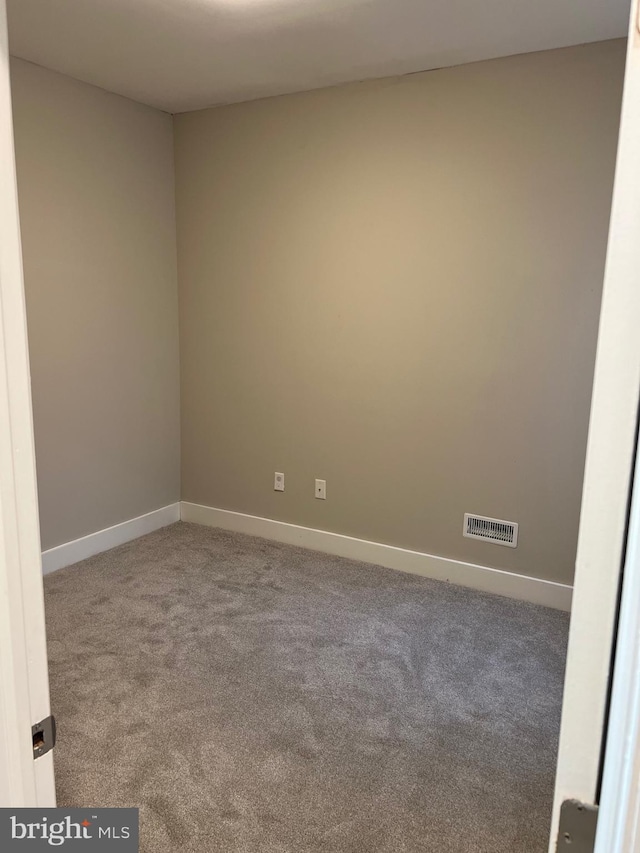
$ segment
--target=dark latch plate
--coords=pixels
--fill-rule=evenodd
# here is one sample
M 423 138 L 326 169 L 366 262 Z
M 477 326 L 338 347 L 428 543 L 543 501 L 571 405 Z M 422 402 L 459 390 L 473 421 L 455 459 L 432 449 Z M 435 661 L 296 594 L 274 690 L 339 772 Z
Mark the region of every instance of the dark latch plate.
M 573 853 L 593 853 L 595 845 L 598 811 L 598 807 L 594 805 L 589 805 L 576 800 L 567 800 L 562 805 L 560 815 L 560 822 L 557 846 L 557 851 L 569 850 Z
M 54 716 L 50 716 L 32 727 L 33 749 L 34 760 L 48 753 L 55 745 L 56 741 L 56 722 Z

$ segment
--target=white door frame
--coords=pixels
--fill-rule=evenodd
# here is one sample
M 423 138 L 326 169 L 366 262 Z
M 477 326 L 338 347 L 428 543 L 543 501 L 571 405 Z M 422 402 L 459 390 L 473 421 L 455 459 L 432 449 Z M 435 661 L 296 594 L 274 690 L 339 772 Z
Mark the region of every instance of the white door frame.
M 629 517 L 613 681 L 596 843 L 596 853 L 640 851 L 640 454 L 636 447 L 636 464 Z M 627 219 L 630 232 L 636 235 L 636 245 L 640 240 L 640 112 L 640 5 L 637 1 L 632 16 L 631 44 L 626 81 L 629 110 L 624 118 L 624 133 L 631 151 L 635 151 L 634 162 L 629 162 L 627 198 L 619 215 Z M 640 250 L 636 247 L 635 257 L 629 257 L 628 273 L 632 281 L 635 273 L 636 288 L 640 288 Z
M 34 761 L 31 726 L 50 715 L 46 645 L 29 369 L 12 123 L 7 26 L 5 0 L 0 0 L 0 806 L 54 806 L 55 798 L 52 752 Z
M 629 518 L 611 699 L 595 852 L 600 853 L 640 851 L 640 454 L 636 447 L 636 464 Z M 615 213 L 619 232 L 618 241 L 630 243 L 625 254 L 620 249 L 619 273 L 627 276 L 630 286 L 640 291 L 640 4 L 635 0 L 632 11 L 632 22 L 626 78 L 626 101 L 621 130 L 620 162 L 619 169 L 625 174 L 624 187 L 620 187 Z M 636 336 L 640 334 L 636 315 Z
M 613 643 L 617 628 L 622 564 L 625 552 L 640 392 L 640 39 L 637 27 L 638 0 L 632 2 L 623 103 L 596 362 L 582 504 L 553 815 L 549 851 L 556 851 L 560 805 L 568 798 L 591 804 L 598 803 L 611 674 Z M 601 828 L 599 832 L 600 853 L 631 853 L 632 848 L 613 844 L 614 824 L 624 817 L 619 809 L 615 821 L 610 813 L 612 788 L 610 778 L 601 795 Z M 618 725 L 631 724 L 623 706 L 627 699 L 621 687 L 610 709 Z M 622 728 L 609 744 L 626 755 L 633 730 Z M 624 608 L 628 607 L 636 586 L 640 565 L 629 566 Z M 638 640 L 628 633 L 619 637 L 618 650 L 623 659 Z
M 609 853 L 613 851 L 640 852 L 640 455 L 637 455 L 625 566 L 610 712 L 595 853 Z

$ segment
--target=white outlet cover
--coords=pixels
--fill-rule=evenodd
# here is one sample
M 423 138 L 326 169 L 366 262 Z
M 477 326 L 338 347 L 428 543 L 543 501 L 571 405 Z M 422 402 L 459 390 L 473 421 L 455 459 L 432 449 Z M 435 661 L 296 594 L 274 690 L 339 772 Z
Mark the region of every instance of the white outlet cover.
M 316 479 L 315 482 L 315 495 L 316 499 L 326 500 L 326 480 Z
M 274 477 L 274 491 L 285 491 L 285 482 L 284 473 L 279 472 L 275 472 Z

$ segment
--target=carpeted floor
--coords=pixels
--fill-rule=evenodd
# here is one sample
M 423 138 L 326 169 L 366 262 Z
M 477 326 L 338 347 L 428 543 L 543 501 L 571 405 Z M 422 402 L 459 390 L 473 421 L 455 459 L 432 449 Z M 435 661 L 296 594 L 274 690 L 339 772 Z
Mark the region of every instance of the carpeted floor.
M 60 806 L 141 806 L 142 852 L 195 851 L 213 853 L 542 853 L 547 849 L 568 617 L 558 612 L 309 551 L 184 523 L 180 523 L 46 577 L 45 583 L 52 698 L 60 735 L 55 757 Z

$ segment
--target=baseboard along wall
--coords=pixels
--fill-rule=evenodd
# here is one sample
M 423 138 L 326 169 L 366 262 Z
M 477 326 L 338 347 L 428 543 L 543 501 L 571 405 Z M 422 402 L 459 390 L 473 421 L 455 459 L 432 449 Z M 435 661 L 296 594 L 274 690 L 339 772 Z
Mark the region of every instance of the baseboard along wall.
M 180 520 L 180 503 L 177 502 L 140 516 L 42 552 L 42 574 L 47 574 L 104 551 L 125 543 Z
M 43 552 L 42 557 L 43 574 L 47 574 L 137 538 L 180 520 L 247 534 L 377 565 L 565 611 L 571 611 L 572 586 L 365 540 L 279 521 L 182 501 L 175 503 Z
M 387 545 L 366 540 L 227 510 L 219 509 L 183 501 L 181 505 L 181 520 L 247 534 L 381 566 L 422 576 L 565 611 L 571 611 L 572 586 Z

